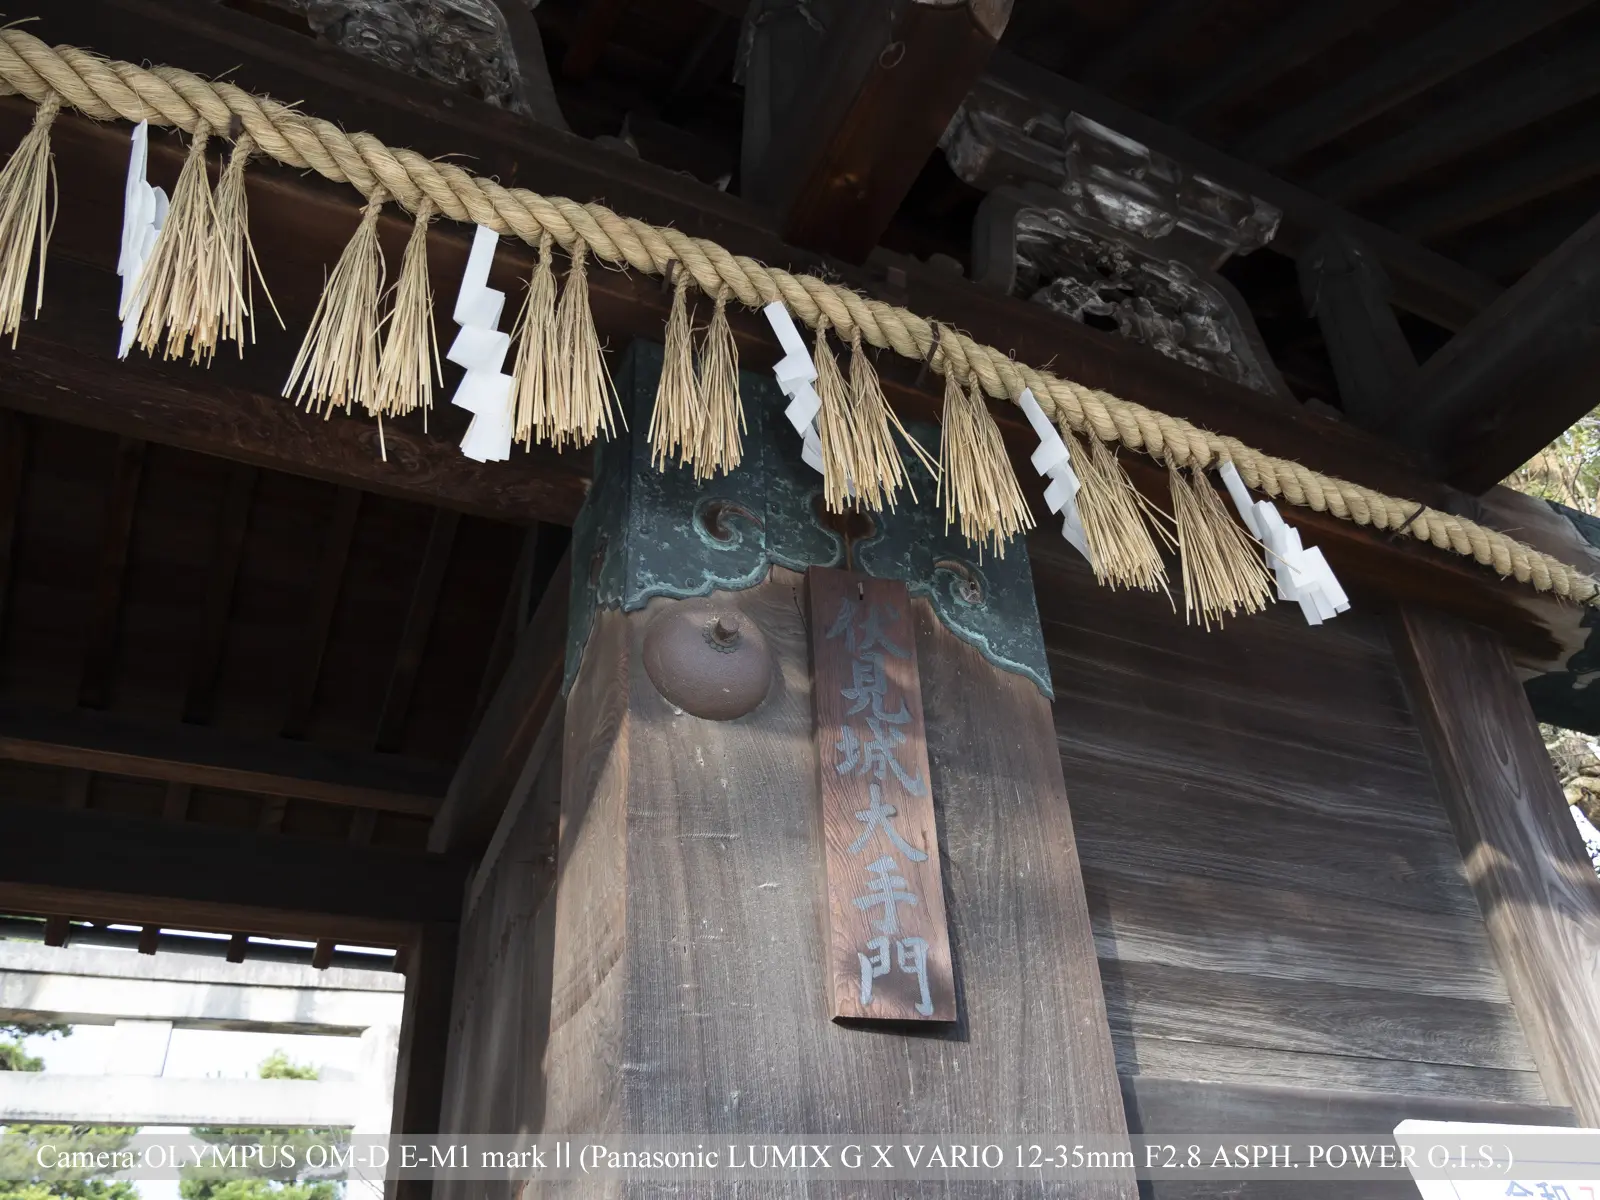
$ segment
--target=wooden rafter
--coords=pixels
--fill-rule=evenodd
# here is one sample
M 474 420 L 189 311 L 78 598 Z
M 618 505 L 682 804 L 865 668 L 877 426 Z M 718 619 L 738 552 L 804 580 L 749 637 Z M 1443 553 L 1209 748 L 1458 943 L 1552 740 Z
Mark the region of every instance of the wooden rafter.
M 1525 0 L 1517 4 L 1499 0 L 1479 0 L 1476 4 L 1388 52 L 1363 70 L 1354 73 L 1241 139 L 1235 149 L 1242 158 L 1270 167 L 1281 166 L 1455 74 L 1491 56 L 1582 8 L 1589 0 Z
M 1345 203 L 1368 196 L 1396 183 L 1415 178 L 1438 164 L 1453 161 L 1472 151 L 1600 93 L 1600 74 L 1593 67 L 1600 50 L 1594 39 L 1584 38 L 1555 57 L 1474 91 L 1452 105 L 1407 127 L 1389 138 L 1325 170 L 1309 181 L 1310 190 Z M 1571 149 L 1586 149 L 1594 160 L 1594 135 L 1570 135 Z
M 311 601 L 306 610 L 299 649 L 291 659 L 292 679 L 282 733 L 287 738 L 304 738 L 308 730 L 325 652 L 338 602 L 361 502 L 361 491 L 350 487 L 341 487 L 335 493 L 332 512 L 325 528 L 322 556 L 315 580 Z
M 281 740 L 247 738 L 198 726 L 156 724 L 92 711 L 64 712 L 0 705 L 0 758 L 67 768 L 84 776 L 93 771 L 404 813 L 431 816 L 444 794 L 450 772 L 445 765 Z
M 1118 85 L 1154 61 L 1162 52 L 1184 36 L 1203 15 L 1209 6 L 1209 0 L 1157 0 L 1115 41 L 1096 53 L 1082 74 L 1083 83 L 1100 90 L 1113 92 Z
M 138 924 L 394 945 L 405 936 L 405 925 L 421 921 L 452 921 L 459 911 L 466 861 L 418 852 L 350 846 L 342 842 L 260 835 L 251 831 L 192 823 L 178 826 L 143 818 L 98 812 L 68 813 L 52 808 L 16 806 L 7 811 L 15 835 L 0 842 L 0 906 L 8 911 L 123 921 Z
M 1503 165 L 1489 168 L 1459 186 L 1419 200 L 1390 214 L 1385 222 L 1400 232 L 1421 239 L 1432 239 L 1449 235 L 1526 205 L 1600 174 L 1600 156 L 1594 149 L 1600 142 L 1600 121 L 1592 121 L 1562 139 L 1510 159 Z M 1559 218 L 1549 223 L 1560 228 Z
M 416 579 L 384 701 L 374 745 L 378 751 L 398 751 L 404 743 L 406 721 L 417 677 L 444 584 L 460 516 L 450 510 L 438 509 L 434 513 L 420 568 Z
M 107 492 L 103 529 L 86 648 L 80 679 L 79 702 L 84 708 L 105 708 L 109 702 L 121 617 L 123 589 L 146 447 L 143 441 L 126 437 L 119 439 Z
M 184 721 L 203 725 L 211 719 L 237 577 L 242 558 L 258 471 L 254 467 L 235 463 L 229 468 L 227 490 L 218 515 L 203 615 L 191 653 L 183 711 Z
M 1197 125 L 1269 82 L 1289 72 L 1375 16 L 1394 5 L 1398 0 L 1346 0 L 1338 4 L 1293 5 L 1281 21 L 1257 38 L 1240 47 L 1218 67 L 1206 73 L 1173 100 L 1163 112 L 1166 119 L 1188 128 Z

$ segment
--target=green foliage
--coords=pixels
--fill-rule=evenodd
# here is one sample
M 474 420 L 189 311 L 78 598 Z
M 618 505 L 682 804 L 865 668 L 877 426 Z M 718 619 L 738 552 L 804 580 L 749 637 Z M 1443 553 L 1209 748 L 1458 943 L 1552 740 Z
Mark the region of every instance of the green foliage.
M 11 1071 L 37 1072 L 43 1070 L 43 1058 L 27 1054 L 22 1045 L 22 1038 L 29 1036 L 45 1035 L 55 1037 L 71 1036 L 72 1026 L 63 1024 L 32 1024 L 16 1022 L 0 1022 L 0 1070 Z
M 1585 416 L 1505 481 L 1506 485 L 1524 493 L 1559 502 L 1593 515 L 1600 515 L 1600 408 Z
M 338 1182 L 312 1182 L 305 1179 L 307 1151 L 312 1146 L 330 1147 L 348 1142 L 348 1131 L 335 1129 L 262 1129 L 210 1127 L 191 1129 L 193 1137 L 212 1144 L 224 1153 L 231 1142 L 260 1146 L 261 1165 L 250 1167 L 207 1164 L 183 1168 L 179 1189 L 182 1200 L 340 1200 L 344 1186 Z M 261 1079 L 317 1080 L 319 1071 L 313 1066 L 293 1063 L 282 1049 L 276 1050 L 257 1067 Z
M 292 1063 L 282 1049 L 277 1049 L 258 1066 L 259 1077 L 263 1079 L 280 1079 L 315 1080 L 320 1076 L 316 1067 Z
M 0 1129 L 0 1200 L 139 1200 L 135 1186 L 127 1181 L 92 1178 L 112 1172 L 94 1167 L 40 1166 L 40 1149 L 50 1147 L 46 1160 L 55 1163 L 60 1155 L 83 1151 L 101 1153 L 121 1150 L 135 1131 L 131 1126 L 74 1126 L 50 1124 L 13 1124 Z

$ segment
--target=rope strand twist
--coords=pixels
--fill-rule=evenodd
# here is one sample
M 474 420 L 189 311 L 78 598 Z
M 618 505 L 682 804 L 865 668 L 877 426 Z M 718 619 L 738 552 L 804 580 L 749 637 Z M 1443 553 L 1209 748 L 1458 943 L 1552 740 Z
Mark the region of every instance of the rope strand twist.
M 20 94 L 39 104 L 55 95 L 87 118 L 147 121 L 193 133 L 202 127 L 250 136 L 263 156 L 350 185 L 369 199 L 381 193 L 413 214 L 425 202 L 448 219 L 484 225 L 536 247 L 547 234 L 568 253 L 580 250 L 611 265 L 663 276 L 674 261 L 706 295 L 726 295 L 751 309 L 779 300 L 812 329 L 825 321 L 847 343 L 858 334 L 867 343 L 976 383 L 988 397 L 1015 402 L 1026 387 L 1057 424 L 1174 464 L 1204 469 L 1230 459 L 1248 486 L 1274 498 L 1382 531 L 1392 531 L 1464 556 L 1538 590 L 1583 603 L 1600 601 L 1600 583 L 1559 560 L 1468 519 L 1417 504 L 1269 455 L 1171 416 L 1028 366 L 947 326 L 936 335 L 932 323 L 904 309 L 811 276 L 800 276 L 733 253 L 716 243 L 622 216 L 605 206 L 505 187 L 448 162 L 389 147 L 370 134 L 352 133 L 279 102 L 172 67 L 146 67 L 107 59 L 75 47 L 49 45 L 17 28 L 0 29 L 0 94 Z

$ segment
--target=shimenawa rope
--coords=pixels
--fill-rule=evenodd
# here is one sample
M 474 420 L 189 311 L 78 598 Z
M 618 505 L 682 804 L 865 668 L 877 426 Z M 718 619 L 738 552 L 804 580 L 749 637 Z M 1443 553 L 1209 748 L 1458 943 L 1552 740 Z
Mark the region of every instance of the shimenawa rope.
M 1594 604 L 1600 596 L 1600 583 L 1554 558 L 1475 522 L 1367 488 L 1264 453 L 1176 418 L 1016 362 L 1004 353 L 947 328 L 936 341 L 932 323 L 908 311 L 814 277 L 795 275 L 730 252 L 719 244 L 622 216 L 604 206 L 504 187 L 450 163 L 387 146 L 369 134 L 351 132 L 280 103 L 173 67 L 139 67 L 68 46 L 52 47 L 17 28 L 0 30 L 0 94 L 18 93 L 37 103 L 61 102 L 94 119 L 146 120 L 188 131 L 237 129 L 250 136 L 263 156 L 349 184 L 369 199 L 380 193 L 414 214 L 425 200 L 451 220 L 483 224 L 537 247 L 546 232 L 563 250 L 658 276 L 676 261 L 703 294 L 729 297 L 752 309 L 779 300 L 813 329 L 824 323 L 848 343 L 855 338 L 929 365 L 997 399 L 1013 401 L 1028 387 L 1056 425 L 1149 454 L 1171 466 L 1204 469 L 1230 459 L 1248 486 L 1276 498 L 1380 530 L 1398 530 L 1561 597 Z

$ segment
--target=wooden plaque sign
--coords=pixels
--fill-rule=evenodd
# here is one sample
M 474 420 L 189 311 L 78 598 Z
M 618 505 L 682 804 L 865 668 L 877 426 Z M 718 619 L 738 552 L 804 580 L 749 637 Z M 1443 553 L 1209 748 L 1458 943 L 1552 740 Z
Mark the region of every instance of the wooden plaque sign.
M 906 585 L 825 568 L 808 571 L 831 968 L 829 985 L 832 1017 L 906 1021 L 953 1021 L 957 1017 L 914 634 Z

